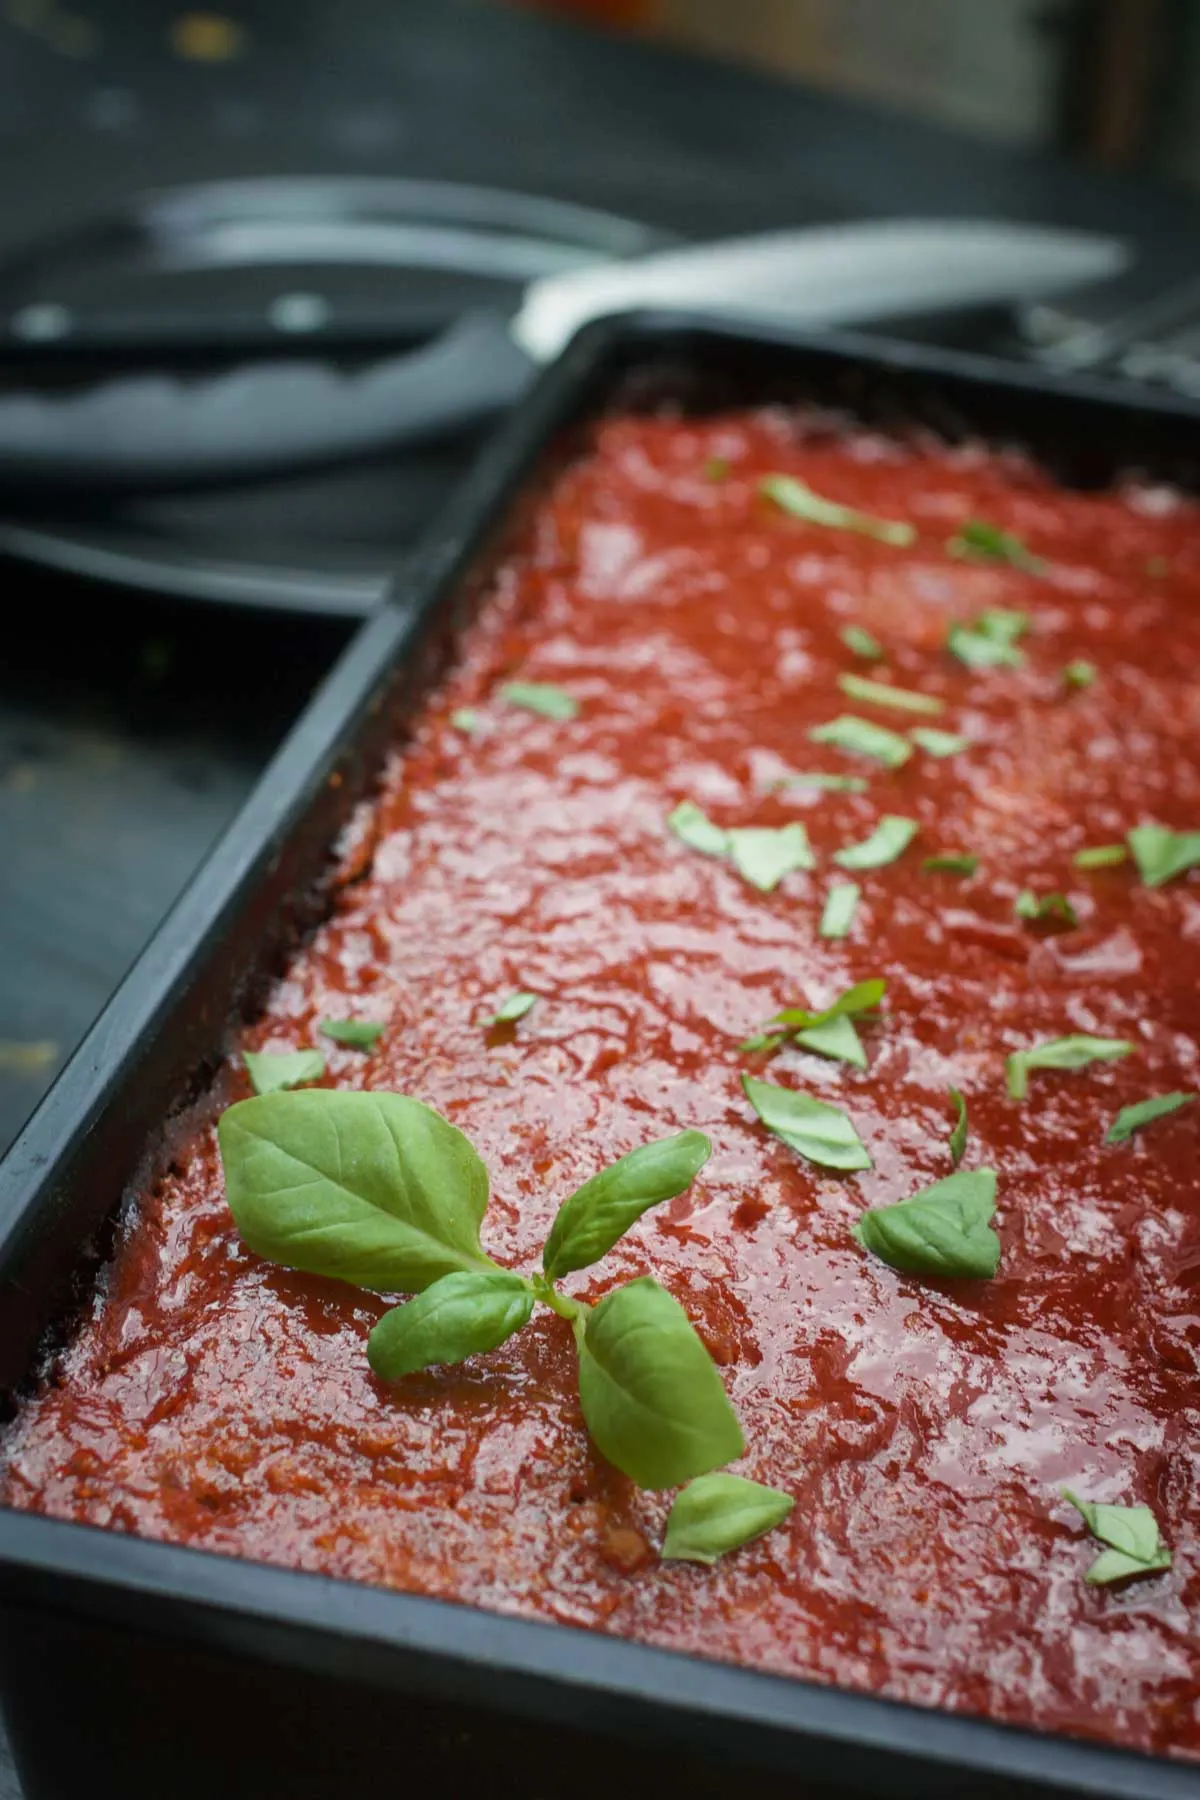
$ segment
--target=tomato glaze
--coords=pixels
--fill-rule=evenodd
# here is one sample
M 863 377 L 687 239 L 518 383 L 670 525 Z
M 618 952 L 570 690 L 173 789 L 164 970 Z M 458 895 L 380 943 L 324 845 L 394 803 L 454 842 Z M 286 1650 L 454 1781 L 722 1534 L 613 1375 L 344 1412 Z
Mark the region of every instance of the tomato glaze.
M 321 1017 L 385 1020 L 370 1053 L 324 1043 L 328 1085 L 397 1090 L 432 1104 L 471 1136 L 493 1174 L 484 1246 L 525 1272 L 560 1201 L 598 1167 L 640 1143 L 689 1126 L 710 1134 L 715 1154 L 689 1193 L 651 1214 L 569 1291 L 595 1298 L 618 1280 L 653 1272 L 683 1302 L 712 1352 L 744 1421 L 747 1474 L 796 1496 L 791 1517 L 714 1568 L 661 1564 L 655 1556 L 671 1496 L 638 1492 L 588 1446 L 568 1325 L 543 1310 L 519 1337 L 463 1365 L 386 1387 L 364 1357 L 369 1328 L 388 1301 L 264 1265 L 234 1232 L 209 1123 L 130 1210 L 122 1238 L 87 1320 L 5 1434 L 1 1493 L 12 1506 L 999 1718 L 1195 1755 L 1200 1748 L 1195 1483 L 1200 1444 L 1200 1106 L 1160 1121 L 1123 1146 L 1102 1138 L 1117 1108 L 1152 1094 L 1199 1085 L 1195 992 L 1200 977 L 1200 876 L 1152 891 L 1128 865 L 1083 874 L 1071 863 L 1143 820 L 1200 825 L 1200 530 L 1192 504 L 1155 489 L 1068 493 L 1019 457 L 894 440 L 804 413 L 611 418 L 560 475 L 466 636 L 454 671 L 397 747 L 327 920 L 236 1046 L 212 1104 L 249 1091 L 236 1051 L 317 1044 Z M 858 1248 L 849 1231 L 863 1205 L 897 1200 L 950 1171 L 951 1082 L 965 1093 L 972 1123 L 966 1165 L 998 1169 L 1002 1256 L 991 1283 L 932 1282 L 899 1275 Z M 743 1068 L 848 1108 L 875 1165 L 843 1179 L 809 1166 L 756 1122 L 739 1082 Z M 687 797 L 723 826 L 804 820 L 819 861 L 766 895 L 669 835 L 666 816 Z M 825 1002 L 856 979 L 886 977 L 885 1016 L 864 1028 L 865 1072 L 789 1048 L 769 1062 L 738 1043 L 782 1004 Z M 1082 1578 L 1097 1548 L 1058 1492 L 1152 1505 L 1175 1558 L 1170 1572 L 1125 1587 L 1090 1589 Z M 809 730 L 841 713 L 964 732 L 968 751 L 888 771 L 808 741 Z M 888 812 L 912 816 L 921 835 L 895 864 L 860 877 L 864 896 L 850 936 L 817 935 L 833 854 Z M 1002 1062 L 1012 1048 L 1077 1030 L 1130 1039 L 1136 1052 L 1116 1064 L 1036 1075 L 1024 1106 L 1009 1101 Z M 918 528 L 907 548 L 789 518 L 759 492 L 762 475 L 784 470 L 824 495 Z M 943 647 L 952 621 L 1002 606 L 1030 615 L 1022 668 L 970 672 Z M 981 517 L 1024 538 L 1043 572 L 954 559 L 945 542 L 967 517 Z M 838 672 L 857 670 L 942 698 L 932 722 L 844 700 Z M 555 683 L 580 703 L 559 723 L 502 704 L 507 678 Z M 1074 929 L 1023 924 L 1012 910 L 1019 889 L 1068 893 Z M 772 785 L 791 769 L 864 773 L 861 795 Z M 542 997 L 517 1027 L 477 1022 L 517 987 Z M 982 859 L 971 878 L 922 872 L 923 856 L 959 850 Z M 842 646 L 847 623 L 863 625 L 887 649 L 868 669 Z M 1070 692 L 1060 679 L 1069 661 L 1098 669 L 1091 687 Z M 456 708 L 479 711 L 473 734 L 451 723 Z

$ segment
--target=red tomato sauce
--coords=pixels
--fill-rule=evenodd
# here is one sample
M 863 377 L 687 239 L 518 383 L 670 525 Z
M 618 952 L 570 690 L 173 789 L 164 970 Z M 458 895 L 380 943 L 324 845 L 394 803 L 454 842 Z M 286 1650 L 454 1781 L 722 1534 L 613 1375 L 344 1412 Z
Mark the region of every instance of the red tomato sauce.
M 329 1085 L 417 1095 L 468 1132 L 492 1172 L 484 1247 L 502 1263 L 531 1273 L 558 1202 L 599 1167 L 647 1140 L 691 1126 L 711 1137 L 714 1156 L 688 1194 L 651 1213 L 567 1291 L 592 1299 L 620 1280 L 651 1272 L 681 1301 L 716 1359 L 747 1432 L 742 1472 L 795 1495 L 788 1522 L 709 1569 L 657 1561 L 669 1495 L 638 1492 L 586 1438 L 568 1324 L 544 1311 L 505 1347 L 389 1387 L 373 1377 L 365 1337 L 389 1301 L 268 1266 L 239 1243 L 225 1204 L 210 1123 L 132 1208 L 117 1251 L 84 1322 L 5 1434 L 0 1494 L 8 1505 L 217 1551 L 569 1624 L 905 1700 L 1194 1756 L 1200 1750 L 1200 1105 L 1159 1121 L 1124 1145 L 1105 1146 L 1103 1134 L 1122 1104 L 1199 1084 L 1200 873 L 1146 887 L 1131 865 L 1082 872 L 1071 858 L 1153 819 L 1176 829 L 1200 826 L 1200 524 L 1192 503 L 1148 489 L 1070 493 L 1017 457 L 847 428 L 802 412 L 612 418 L 560 478 L 500 573 L 451 675 L 397 747 L 326 923 L 296 955 L 260 1019 L 242 1034 L 212 1108 L 250 1091 L 236 1049 L 323 1046 Z M 966 1165 L 998 1170 L 1001 1270 L 992 1282 L 929 1281 L 896 1274 L 850 1236 L 863 1207 L 902 1199 L 950 1171 L 948 1085 L 962 1089 L 971 1111 Z M 883 1017 L 863 1027 L 866 1072 L 787 1048 L 771 1060 L 738 1050 L 741 1041 L 782 1005 L 818 1004 L 871 975 L 888 982 Z M 754 1116 L 739 1080 L 743 1069 L 846 1107 L 873 1158 L 873 1169 L 839 1178 L 802 1161 Z M 672 808 L 690 798 L 721 825 L 807 825 L 819 864 L 768 894 L 695 852 L 665 825 Z M 1124 1587 L 1088 1588 L 1083 1575 L 1099 1548 L 1059 1493 L 1064 1484 L 1091 1498 L 1153 1507 L 1174 1566 Z M 850 936 L 824 942 L 817 933 L 833 855 L 889 812 L 920 821 L 920 837 L 893 865 L 860 876 L 862 901 Z M 918 751 L 896 772 L 820 746 L 811 728 L 847 711 L 902 731 L 920 723 L 965 733 L 973 747 L 943 761 Z M 820 494 L 913 525 L 907 548 L 787 517 L 759 491 L 767 472 L 788 472 Z M 1131 1040 L 1136 1052 L 1115 1063 L 1033 1075 L 1025 1104 L 1006 1097 L 1003 1058 L 1015 1048 L 1076 1031 Z M 1002 606 L 1030 615 L 1022 668 L 970 672 L 945 648 L 948 626 Z M 948 556 L 945 542 L 967 518 L 1022 537 L 1046 568 L 1032 572 Z M 859 672 L 940 697 L 945 711 L 931 721 L 844 699 L 839 672 Z M 506 706 L 499 689 L 515 677 L 564 687 L 580 705 L 565 723 Z M 1080 923 L 1074 929 L 1014 918 L 1021 888 L 1067 893 Z M 321 1017 L 384 1019 L 388 1029 L 368 1054 L 317 1035 Z M 861 772 L 865 793 L 773 786 L 788 771 Z M 477 1022 L 516 988 L 542 997 L 519 1025 L 486 1030 Z M 886 662 L 868 666 L 843 646 L 851 622 L 886 647 Z M 921 869 L 938 852 L 976 852 L 969 879 Z M 1060 672 L 1074 658 L 1097 667 L 1092 686 L 1070 691 Z M 455 708 L 478 708 L 473 734 L 455 728 Z

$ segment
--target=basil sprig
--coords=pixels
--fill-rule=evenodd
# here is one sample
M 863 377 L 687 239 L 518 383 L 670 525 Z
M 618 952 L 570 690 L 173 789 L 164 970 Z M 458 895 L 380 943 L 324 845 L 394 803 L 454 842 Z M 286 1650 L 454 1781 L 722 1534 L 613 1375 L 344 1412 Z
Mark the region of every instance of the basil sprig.
M 771 1530 L 789 1516 L 795 1504 L 791 1496 L 748 1479 L 725 1473 L 714 1473 L 698 1477 L 680 1492 L 671 1508 L 661 1555 L 664 1560 L 685 1560 L 710 1566 L 720 1557 Z
M 1063 1497 L 1079 1512 L 1092 1535 L 1107 1546 L 1089 1567 L 1083 1579 L 1093 1586 L 1163 1571 L 1172 1565 L 1171 1553 L 1162 1545 L 1159 1526 L 1150 1508 L 1144 1505 L 1127 1506 L 1092 1502 L 1081 1499 L 1068 1489 L 1062 1489 Z
M 1178 1091 L 1166 1095 L 1150 1098 L 1121 1108 L 1105 1136 L 1105 1143 L 1112 1144 L 1125 1142 L 1138 1130 L 1159 1118 L 1169 1115 L 1193 1102 L 1197 1096 L 1193 1093 Z
M 243 1052 L 243 1060 L 256 1093 L 261 1096 L 297 1087 L 321 1079 L 326 1071 L 321 1051 L 312 1048 L 288 1052 Z
M 871 870 L 885 866 L 896 860 L 909 846 L 918 833 L 920 825 L 914 820 L 896 815 L 884 815 L 866 839 L 834 853 L 833 860 L 841 867 L 853 872 Z
M 823 725 L 811 728 L 808 733 L 810 741 L 836 748 L 874 760 L 889 768 L 899 768 L 912 756 L 912 747 L 904 736 L 854 715 L 844 714 Z
M 1000 1243 L 990 1224 L 995 1211 L 996 1174 L 990 1169 L 960 1170 L 899 1203 L 865 1211 L 853 1229 L 853 1235 L 864 1248 L 901 1272 L 949 1277 L 991 1278 L 999 1265 Z
M 843 673 L 838 676 L 838 685 L 847 697 L 882 707 L 932 716 L 939 714 L 944 710 L 943 700 L 916 691 L 900 688 L 851 673 Z
M 747 1096 L 763 1124 L 793 1150 L 818 1166 L 844 1171 L 851 1171 L 873 1167 L 871 1159 L 850 1119 L 841 1108 L 815 1099 L 797 1090 L 786 1088 L 743 1075 L 742 1082 Z
M 580 1393 L 585 1422 L 601 1452 L 640 1487 L 675 1487 L 743 1454 L 743 1433 L 715 1366 L 679 1304 L 649 1277 L 614 1288 L 593 1308 L 558 1291 L 555 1280 L 602 1257 L 647 1208 L 686 1190 L 711 1151 L 707 1138 L 693 1130 L 641 1147 L 596 1175 L 562 1203 L 545 1247 L 542 1272 L 528 1280 L 495 1264 L 482 1248 L 480 1230 L 488 1199 L 488 1173 L 463 1132 L 411 1097 L 392 1093 L 315 1091 L 276 1094 L 238 1103 L 224 1112 L 217 1128 L 228 1202 L 244 1242 L 266 1260 L 374 1290 L 417 1296 L 383 1315 L 369 1336 L 368 1355 L 374 1373 L 387 1381 L 496 1348 L 526 1324 L 539 1300 L 571 1322 L 578 1350 Z
M 509 706 L 531 712 L 545 718 L 559 722 L 569 722 L 578 715 L 579 703 L 561 687 L 547 683 L 516 681 L 505 684 L 500 691 L 501 698 Z
M 752 827 L 723 829 L 717 826 L 692 801 L 683 801 L 669 816 L 667 822 L 672 832 L 691 848 L 711 857 L 728 860 L 749 884 L 764 892 L 771 892 L 787 874 L 814 868 L 814 859 L 804 825 L 796 820 L 780 828 Z
M 809 523 L 852 532 L 896 546 L 907 546 L 916 541 L 916 529 L 909 523 L 886 520 L 837 503 L 817 494 L 802 481 L 784 474 L 770 474 L 760 482 L 760 491 L 789 515 Z
M 1158 887 L 1200 863 L 1200 831 L 1175 832 L 1155 823 L 1132 828 L 1127 835 L 1127 842 L 1143 882 L 1150 887 Z
M 1107 1039 L 1087 1034 L 1073 1034 L 1057 1039 L 1049 1040 L 1025 1050 L 1012 1053 L 1006 1060 L 1006 1076 L 1010 1098 L 1023 1101 L 1027 1094 L 1029 1073 L 1038 1070 L 1077 1070 L 1098 1061 L 1107 1062 L 1118 1060 L 1131 1053 L 1135 1046 L 1126 1040 Z

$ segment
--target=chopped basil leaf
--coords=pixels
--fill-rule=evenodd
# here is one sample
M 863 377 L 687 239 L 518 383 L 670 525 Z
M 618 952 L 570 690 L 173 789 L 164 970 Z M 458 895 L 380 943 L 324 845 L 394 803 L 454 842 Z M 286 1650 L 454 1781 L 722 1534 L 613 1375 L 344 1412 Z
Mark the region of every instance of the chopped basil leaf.
M 912 753 L 910 744 L 899 734 L 853 715 L 842 715 L 827 724 L 809 729 L 808 736 L 811 741 L 821 744 L 830 744 L 847 752 L 864 756 L 891 768 L 898 768 L 908 760 Z
M 851 673 L 841 673 L 838 678 L 838 686 L 850 698 L 876 705 L 920 714 L 935 715 L 944 710 L 944 704 L 940 699 L 917 692 L 874 681 Z
M 864 1248 L 901 1272 L 953 1277 L 990 1278 L 997 1273 L 1001 1245 L 989 1223 L 995 1212 L 996 1174 L 990 1168 L 967 1171 L 960 1170 L 898 1204 L 866 1210 L 853 1228 L 853 1235 Z
M 1151 1509 L 1143 1505 L 1128 1506 L 1089 1502 L 1081 1499 L 1068 1489 L 1062 1489 L 1063 1497 L 1079 1512 L 1092 1535 L 1110 1547 L 1095 1560 L 1086 1573 L 1085 1581 L 1094 1586 L 1134 1576 L 1161 1571 L 1171 1566 L 1171 1553 L 1162 1546 L 1158 1523 Z
M 916 821 L 898 815 L 884 815 L 866 840 L 835 853 L 833 859 L 841 867 L 855 872 L 879 868 L 896 860 L 911 843 L 920 829 Z
M 714 456 L 706 460 L 703 466 L 703 473 L 706 479 L 712 482 L 720 482 L 725 480 L 730 472 L 730 463 L 726 457 Z
M 1041 896 L 1034 894 L 1032 890 L 1024 889 L 1018 895 L 1013 906 L 1016 916 L 1024 920 L 1039 922 L 1058 918 L 1073 928 L 1079 926 L 1079 918 L 1069 899 L 1061 893 L 1056 892 Z
M 482 722 L 482 717 L 478 709 L 468 707 L 457 709 L 450 714 L 450 723 L 456 729 L 468 735 L 474 734 L 479 728 Z
M 1197 1097 L 1189 1092 L 1174 1092 L 1169 1094 L 1144 1100 L 1121 1108 L 1103 1140 L 1110 1145 L 1127 1141 L 1133 1133 L 1147 1124 L 1161 1117 L 1166 1116 L 1188 1105 Z
M 848 649 L 865 660 L 874 661 L 882 660 L 884 653 L 882 645 L 866 630 L 860 626 L 851 624 L 843 628 L 840 634 L 841 640 Z
M 852 1020 L 848 1017 L 842 1016 L 795 1032 L 794 1041 L 800 1047 L 835 1061 L 841 1061 L 863 1069 L 868 1066 L 866 1054 Z
M 854 532 L 892 545 L 905 546 L 915 542 L 917 534 L 912 524 L 882 519 L 824 498 L 796 478 L 781 474 L 771 474 L 760 483 L 760 491 L 791 516 L 814 524 Z
M 771 784 L 776 789 L 795 787 L 808 787 L 837 792 L 862 793 L 867 791 L 869 785 L 865 777 L 821 772 L 801 772 L 784 777 Z
M 1128 852 L 1124 845 L 1118 844 L 1082 848 L 1074 854 L 1073 861 L 1075 866 L 1082 869 L 1093 869 L 1119 865 L 1128 859 Z
M 935 873 L 939 872 L 966 876 L 970 876 L 976 872 L 979 862 L 978 856 L 968 853 L 941 853 L 924 859 L 921 866 L 923 872 Z
M 968 1138 L 968 1116 L 966 1103 L 963 1094 L 956 1088 L 951 1086 L 948 1091 L 956 1109 L 956 1121 L 949 1138 L 949 1148 L 953 1167 L 957 1169 L 965 1152 Z
M 687 846 L 703 854 L 719 858 L 726 857 L 729 847 L 728 834 L 710 821 L 701 809 L 689 800 L 685 800 L 674 809 L 667 819 L 668 828 Z
M 968 559 L 1000 561 L 1029 572 L 1042 572 L 1046 566 L 1043 560 L 1033 555 L 1017 536 L 981 519 L 971 519 L 966 522 L 955 537 L 948 541 L 947 548 L 951 555 Z
M 578 702 L 561 688 L 552 684 L 528 682 L 511 682 L 501 688 L 501 697 L 507 704 L 559 722 L 570 721 L 577 716 L 579 709 Z
M 815 865 L 804 824 L 795 821 L 781 828 L 734 828 L 726 833 L 729 857 L 739 874 L 754 887 L 764 892 L 771 892 L 788 873 L 812 869 Z
M 763 1124 L 791 1148 L 816 1165 L 844 1171 L 871 1168 L 871 1160 L 848 1116 L 839 1108 L 815 1099 L 799 1091 L 760 1081 L 743 1074 L 742 1083 L 747 1096 Z
M 784 1032 L 759 1032 L 742 1041 L 738 1047 L 743 1052 L 756 1052 L 768 1049 L 773 1051 L 779 1048 L 784 1042 L 788 1034 Z
M 1013 1099 L 1023 1100 L 1028 1093 L 1028 1074 L 1037 1070 L 1077 1070 L 1098 1061 L 1107 1062 L 1118 1060 L 1131 1053 L 1136 1047 L 1128 1041 L 1102 1038 L 1085 1034 L 1073 1034 L 1033 1046 L 1027 1050 L 1015 1052 L 1006 1059 L 1007 1090 Z
M 244 1052 L 243 1059 L 256 1093 L 261 1096 L 288 1090 L 320 1079 L 325 1073 L 324 1059 L 318 1050 L 307 1049 L 298 1051 L 277 1053 L 265 1052 L 260 1053 Z
M 886 992 L 886 980 L 882 978 L 870 978 L 854 985 L 845 991 L 826 1007 L 819 1009 L 785 1008 L 766 1023 L 770 1025 L 782 1024 L 789 1027 L 812 1027 L 839 1017 L 851 1017 L 875 1011 Z
M 322 1034 L 343 1045 L 363 1049 L 371 1049 L 386 1028 L 384 1022 L 364 1020 L 340 1020 L 327 1019 L 320 1021 L 319 1028 Z
M 531 1286 L 517 1275 L 498 1269 L 451 1273 L 432 1283 L 414 1298 L 384 1314 L 369 1333 L 367 1355 L 372 1372 L 385 1381 L 395 1381 L 427 1367 L 455 1364 L 498 1347 L 528 1323 L 536 1300 Z
M 951 733 L 935 728 L 916 727 L 909 731 L 909 738 L 929 755 L 941 759 L 960 753 L 970 747 L 971 740 L 960 734 Z
M 1132 828 L 1127 835 L 1127 841 L 1143 882 L 1149 887 L 1158 887 L 1200 863 L 1200 830 L 1176 833 L 1156 823 Z
M 686 1191 L 711 1154 L 710 1139 L 696 1131 L 686 1131 L 638 1147 L 594 1175 L 561 1204 L 543 1250 L 543 1272 L 551 1282 L 600 1260 L 648 1209 Z
M 973 670 L 1001 667 L 1020 667 L 1024 661 L 1023 653 L 1015 647 L 1027 624 L 1027 617 L 1024 613 L 1002 609 L 987 609 L 970 624 L 954 624 L 947 636 L 947 647 L 960 661 Z
M 1083 689 L 1092 685 L 1096 679 L 1098 672 L 1095 665 L 1086 659 L 1074 659 L 1063 668 L 1062 679 L 1065 685 L 1070 688 Z
M 737 1549 L 780 1524 L 795 1506 L 791 1496 L 735 1475 L 715 1472 L 695 1479 L 678 1494 L 671 1508 L 661 1555 L 664 1560 L 686 1560 L 711 1566 L 719 1556 Z
M 831 940 L 845 938 L 851 929 L 861 893 L 860 885 L 850 882 L 835 882 L 831 886 L 826 897 L 819 926 L 819 934 L 822 939 Z
M 480 1025 L 488 1029 L 503 1024 L 514 1023 L 525 1016 L 537 1002 L 540 996 L 526 991 L 516 991 L 505 999 L 495 1013 L 479 1021 Z

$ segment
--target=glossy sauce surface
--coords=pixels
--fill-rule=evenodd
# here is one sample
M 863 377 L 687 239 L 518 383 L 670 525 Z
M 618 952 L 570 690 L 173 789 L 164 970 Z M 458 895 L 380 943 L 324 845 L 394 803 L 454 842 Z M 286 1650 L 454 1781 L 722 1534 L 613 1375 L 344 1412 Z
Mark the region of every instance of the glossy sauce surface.
M 325 925 L 301 952 L 240 1048 L 324 1047 L 330 1085 L 402 1090 L 430 1103 L 469 1134 L 493 1173 L 484 1247 L 529 1273 L 559 1201 L 600 1166 L 643 1141 L 689 1126 L 710 1134 L 715 1154 L 690 1193 L 651 1214 L 570 1291 L 593 1298 L 618 1280 L 653 1272 L 686 1307 L 720 1366 L 747 1430 L 743 1472 L 797 1496 L 788 1523 L 709 1570 L 655 1560 L 670 1496 L 639 1493 L 591 1450 L 579 1415 L 569 1326 L 545 1312 L 500 1351 L 387 1388 L 368 1371 L 364 1340 L 386 1301 L 263 1265 L 237 1241 L 209 1127 L 135 1208 L 91 1315 L 2 1441 L 5 1503 L 196 1546 L 402 1588 L 925 1703 L 1193 1755 L 1200 1749 L 1195 1477 L 1200 1447 L 1200 1106 L 1162 1120 L 1120 1147 L 1101 1141 L 1119 1106 L 1199 1082 L 1200 874 L 1151 891 L 1128 865 L 1083 874 L 1071 856 L 1149 818 L 1179 829 L 1200 826 L 1200 518 L 1163 491 L 1069 494 L 1016 458 L 886 439 L 781 411 L 710 419 L 612 418 L 560 478 L 467 636 L 455 671 L 397 750 Z M 898 1200 L 950 1171 L 951 1082 L 971 1109 L 967 1164 L 997 1168 L 1002 1267 L 992 1283 L 919 1282 L 866 1257 L 849 1235 L 862 1206 Z M 766 895 L 670 836 L 664 819 L 686 797 L 724 826 L 806 823 L 819 865 Z M 768 1062 L 737 1045 L 782 1004 L 817 1004 L 876 974 L 889 981 L 883 1019 L 865 1027 L 866 1072 L 789 1048 Z M 875 1166 L 842 1179 L 810 1166 L 762 1129 L 741 1093 L 743 1069 L 847 1107 Z M 1149 1503 L 1175 1556 L 1170 1573 L 1116 1590 L 1083 1584 L 1096 1548 L 1057 1491 L 1065 1484 L 1094 1499 Z M 817 927 L 836 848 L 865 837 L 883 812 L 919 820 L 918 840 L 894 865 L 861 876 L 863 903 L 847 940 L 822 942 Z M 927 722 L 973 739 L 967 752 L 890 771 L 809 742 L 808 730 L 846 711 L 899 730 Z M 904 548 L 787 518 L 758 488 L 776 470 L 798 475 L 822 494 L 918 528 Z M 1026 1105 L 1007 1099 L 1002 1061 L 1013 1048 L 1077 1030 L 1135 1041 L 1123 1063 L 1033 1076 Z M 998 605 L 1028 612 L 1024 668 L 970 673 L 943 648 L 949 624 Z M 1016 531 L 1047 564 L 1041 574 L 949 557 L 944 542 L 970 516 Z M 835 682 L 850 670 L 943 698 L 931 722 L 844 699 Z M 504 706 L 498 689 L 515 676 L 561 685 L 580 703 L 569 723 Z M 1070 895 L 1077 929 L 1023 925 L 1012 904 L 1022 887 Z M 328 1016 L 386 1020 L 370 1054 L 321 1041 L 315 1022 Z M 862 795 L 772 786 L 791 769 L 863 773 Z M 476 1023 L 517 987 L 543 996 L 516 1028 Z M 850 622 L 875 634 L 888 660 L 864 666 L 840 642 Z M 980 855 L 970 879 L 921 871 L 939 850 Z M 1100 671 L 1090 689 L 1066 691 L 1060 670 L 1082 656 Z M 212 1107 L 250 1091 L 235 1053 Z M 464 705 L 481 715 L 473 735 L 450 723 Z

